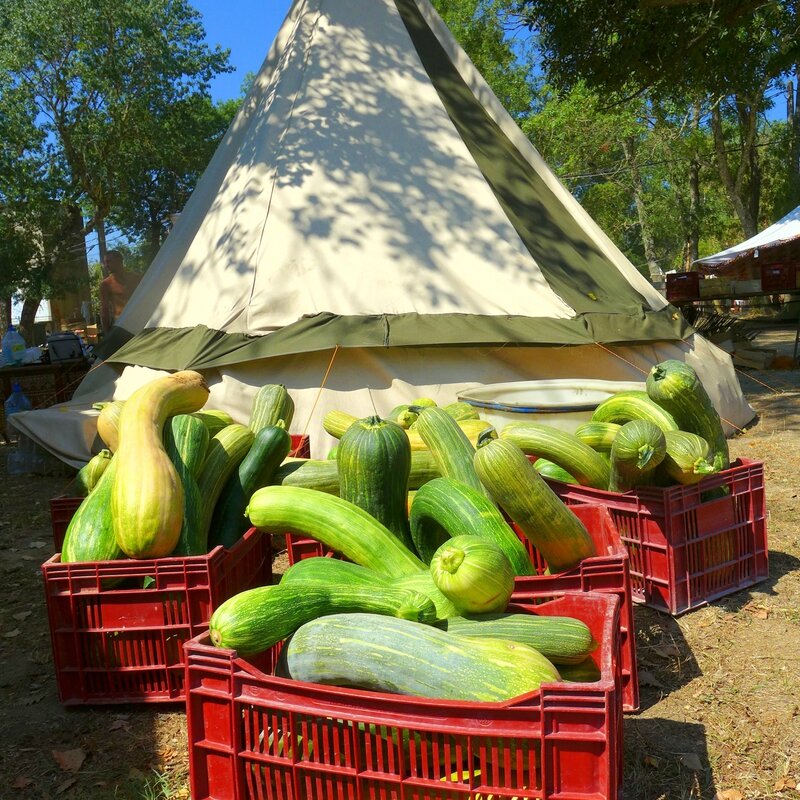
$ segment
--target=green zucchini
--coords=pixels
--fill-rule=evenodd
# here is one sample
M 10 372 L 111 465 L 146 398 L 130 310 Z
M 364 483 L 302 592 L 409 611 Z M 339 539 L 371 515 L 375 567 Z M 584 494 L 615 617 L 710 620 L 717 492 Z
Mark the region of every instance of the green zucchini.
M 400 576 L 428 568 L 425 564 L 380 523 L 359 507 L 334 495 L 298 487 L 282 486 L 270 486 L 257 490 L 252 496 L 246 512 L 252 524 L 259 529 L 272 533 L 293 533 L 316 539 L 329 549 L 342 554 L 351 561 L 391 576 Z
M 421 408 L 415 426 L 417 432 L 432 454 L 441 475 L 462 482 L 481 494 L 487 494 L 476 473 L 473 463 L 475 449 L 467 436 L 454 419 L 444 410 L 435 406 Z M 413 411 L 420 407 L 412 407 Z
M 373 615 L 387 615 L 427 624 L 435 622 L 435 607 L 430 599 L 416 592 L 388 586 L 382 588 L 359 586 L 351 583 L 339 584 L 305 583 L 300 582 L 260 587 L 244 591 L 228 599 L 214 611 L 209 622 L 210 637 L 215 646 L 237 650 L 238 655 L 247 655 L 263 651 L 283 640 L 304 624 L 324 615 L 343 613 L 367 612 Z
M 205 426 L 209 435 L 209 438 L 215 436 L 219 431 L 235 422 L 230 414 L 222 410 L 210 409 L 203 409 L 200 411 L 194 412 L 190 415 L 202 422 Z
M 374 416 L 356 421 L 344 434 L 340 440 L 337 458 L 339 481 L 339 496 L 365 510 L 396 536 L 398 540 L 410 550 L 414 548 L 409 528 L 407 508 L 407 499 L 411 461 L 411 447 L 405 431 L 396 423 Z
M 282 464 L 275 473 L 272 480 L 273 484 L 299 487 L 313 489 L 335 495 L 339 494 L 339 476 L 337 460 L 291 459 Z M 411 452 L 411 468 L 409 476 L 409 490 L 416 490 L 429 481 L 439 476 L 439 472 L 432 455 L 428 450 Z
M 694 484 L 699 482 L 706 476 L 712 474 L 716 471 L 714 465 L 708 461 L 711 450 L 709 443 L 703 438 L 695 434 L 685 431 L 670 431 L 665 433 L 666 445 L 666 453 L 660 467 L 673 481 L 682 484 Z
M 552 572 L 561 572 L 573 568 L 585 558 L 595 555 L 594 543 L 582 522 L 557 496 L 538 473 L 522 451 L 512 440 L 502 439 L 488 441 L 480 446 L 475 455 L 475 466 L 477 473 L 493 498 L 536 548 Z
M 116 473 L 116 459 L 112 457 L 109 464 L 91 493 L 82 501 L 69 522 L 63 539 L 61 558 L 62 563 L 111 561 L 125 557 L 116 540 L 110 504 L 110 500 Z
M 661 406 L 674 417 L 680 430 L 693 433 L 705 439 L 711 447 L 710 459 L 716 471 L 727 469 L 730 465 L 729 451 L 721 420 L 696 372 L 689 364 L 676 360 L 667 360 L 654 366 L 646 379 L 647 393 L 651 400 Z
M 500 433 L 500 438 L 512 442 L 526 454 L 544 458 L 555 463 L 576 479 L 582 485 L 606 490 L 609 478 L 609 466 L 600 454 L 584 443 L 576 435 L 552 427 L 533 423 L 513 423 L 505 426 Z
M 463 401 L 456 401 L 443 407 L 446 412 L 456 420 L 479 419 L 479 413 L 473 406 Z
M 535 571 L 525 547 L 494 504 L 483 494 L 454 479 L 442 477 L 428 482 L 417 491 L 412 502 L 410 515 L 411 535 L 417 552 L 422 560 L 429 563 L 439 546 L 452 536 L 468 534 L 488 539 L 498 545 L 508 558 L 516 575 L 534 575 Z
M 637 419 L 624 424 L 615 438 L 611 453 L 611 475 L 608 487 L 610 491 L 621 492 L 628 491 L 638 485 L 646 485 L 655 468 L 663 461 L 666 453 L 666 441 L 664 432 L 649 420 Z
M 292 422 L 295 408 L 294 403 L 285 386 L 281 384 L 276 385 L 268 384 L 259 388 L 255 396 L 251 409 L 248 425 L 254 434 L 258 433 L 262 428 L 274 426 L 283 421 L 284 428 L 288 431 Z
M 500 640 L 468 641 L 436 628 L 411 621 L 388 617 L 377 620 L 373 614 L 332 614 L 301 626 L 283 647 L 275 674 L 306 682 L 352 687 L 411 696 L 464 701 L 502 701 L 536 690 L 542 683 L 560 680 L 557 669 L 540 654 L 525 645 Z
M 252 445 L 236 470 L 232 472 L 225 485 L 214 508 L 209 534 L 209 549 L 219 544 L 229 548 L 239 540 L 249 527 L 249 522 L 245 515 L 245 508 L 254 491 L 268 484 L 271 480 L 275 471 L 286 457 L 291 447 L 291 437 L 280 422 L 279 425 L 262 427 L 255 435 Z
M 73 490 L 72 494 L 77 497 L 85 497 L 93 490 L 103 473 L 109 464 L 112 457 L 111 451 L 107 448 L 103 448 L 88 461 L 78 472 L 75 478 Z
M 536 649 L 557 665 L 579 663 L 598 647 L 588 627 L 580 620 L 570 617 L 540 616 L 524 613 L 495 613 L 453 617 L 438 623 L 437 626 L 456 636 L 471 637 L 486 637 L 520 642 Z
M 600 680 L 602 676 L 600 669 L 591 658 L 587 658 L 579 663 L 567 665 L 559 665 L 558 668 L 562 680 L 566 682 L 595 682 Z
M 229 478 L 238 468 L 252 446 L 255 437 L 253 431 L 247 426 L 235 423 L 227 426 L 210 439 L 206 455 L 197 480 L 202 505 L 198 526 L 196 545 L 203 552 L 207 552 L 209 532 L 216 504 Z
M 637 419 L 643 419 L 651 422 L 663 431 L 679 429 L 679 425 L 671 412 L 660 403 L 654 401 L 647 391 L 630 390 L 617 393 L 600 403 L 593 412 L 592 421 L 622 424 Z
M 537 458 L 533 465 L 536 471 L 545 478 L 549 478 L 567 483 L 577 484 L 578 482 L 573 476 L 561 467 L 553 462 L 543 458 Z
M 165 449 L 177 472 L 184 491 L 184 509 L 180 537 L 172 554 L 179 556 L 201 555 L 207 552 L 206 544 L 201 535 L 203 503 L 197 481 L 207 451 L 210 438 L 209 427 L 206 421 L 194 414 L 179 414 L 170 418 L 164 426 L 164 443 Z
M 614 438 L 622 425 L 611 422 L 590 422 L 582 424 L 576 428 L 575 433 L 576 437 L 594 450 L 601 453 L 610 453 Z
M 284 573 L 280 581 L 281 585 L 291 583 L 313 583 L 344 584 L 380 588 L 397 585 L 397 580 L 366 567 L 337 558 L 327 557 L 312 557 L 302 559 L 289 567 Z
M 436 609 L 436 619 L 441 620 L 458 615 L 459 612 L 454 603 L 439 590 L 429 570 L 425 570 L 393 579 L 394 584 L 400 588 L 410 589 L 419 592 L 432 600 Z
M 507 556 L 493 541 L 478 536 L 460 535 L 449 539 L 438 548 L 431 559 L 430 570 L 437 588 L 463 613 L 491 613 L 505 610 L 514 589 L 514 572 Z

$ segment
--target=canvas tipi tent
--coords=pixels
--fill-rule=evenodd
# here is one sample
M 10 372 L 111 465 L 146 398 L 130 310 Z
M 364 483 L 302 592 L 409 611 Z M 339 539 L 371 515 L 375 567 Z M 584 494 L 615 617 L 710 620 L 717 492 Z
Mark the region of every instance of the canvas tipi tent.
M 313 454 L 323 455 L 333 442 L 320 428 L 323 414 L 334 407 L 359 415 L 383 412 L 420 394 L 450 402 L 460 390 L 489 383 L 557 377 L 642 380 L 652 364 L 667 358 L 684 358 L 696 367 L 724 418 L 741 426 L 754 416 L 741 393 L 728 356 L 691 332 L 682 318 L 615 247 L 556 178 L 502 107 L 427 0 L 295 0 L 250 92 L 179 219 L 121 317 L 110 341 L 120 348 L 86 378 L 69 407 L 19 416 L 18 426 L 64 459 L 80 464 L 94 442 L 92 401 L 126 396 L 157 370 L 200 369 L 212 385 L 209 403 L 246 422 L 256 388 L 265 383 L 285 383 L 297 404 L 293 431 L 310 433 Z

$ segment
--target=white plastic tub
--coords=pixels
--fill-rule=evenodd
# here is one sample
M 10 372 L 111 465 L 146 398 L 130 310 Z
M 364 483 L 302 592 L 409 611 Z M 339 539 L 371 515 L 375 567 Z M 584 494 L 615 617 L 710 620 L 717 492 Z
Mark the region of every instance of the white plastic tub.
M 645 382 L 626 382 L 572 378 L 515 382 L 487 385 L 464 391 L 458 394 L 458 399 L 471 405 L 477 409 L 481 417 L 491 423 L 499 431 L 507 424 L 514 422 L 534 422 L 551 426 L 570 432 L 591 418 L 594 409 L 604 400 L 621 391 L 636 390 L 645 391 Z

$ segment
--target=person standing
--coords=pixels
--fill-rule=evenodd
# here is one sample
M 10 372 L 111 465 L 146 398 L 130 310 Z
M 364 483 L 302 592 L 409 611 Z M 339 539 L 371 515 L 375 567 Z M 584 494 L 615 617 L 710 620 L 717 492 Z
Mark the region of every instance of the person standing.
M 115 250 L 110 250 L 104 255 L 103 263 L 107 276 L 101 282 L 99 290 L 101 317 L 101 327 L 104 334 L 108 333 L 119 317 L 128 301 L 141 280 L 142 275 L 125 269 L 122 254 Z

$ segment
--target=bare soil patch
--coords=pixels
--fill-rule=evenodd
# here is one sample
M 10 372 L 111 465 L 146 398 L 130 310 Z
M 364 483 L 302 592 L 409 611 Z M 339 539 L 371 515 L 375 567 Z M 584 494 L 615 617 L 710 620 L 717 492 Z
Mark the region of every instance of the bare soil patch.
M 759 418 L 757 423 L 731 441 L 732 455 L 764 460 L 769 514 L 770 575 L 768 581 L 677 618 L 640 606 L 635 611 L 643 711 L 625 717 L 625 800 L 715 800 L 800 799 L 800 583 L 800 534 L 797 523 L 800 506 L 800 369 L 741 373 L 741 383 Z M 0 798 L 79 798 L 129 800 L 189 797 L 185 718 L 181 706 L 63 708 L 58 702 L 40 568 L 53 549 L 47 500 L 62 493 L 69 478 L 33 476 L 11 477 L 5 471 L 6 446 L 0 446 L 0 541 L 2 584 L 0 610 Z M 752 342 L 793 354 L 794 328 L 760 332 Z M 278 556 L 276 572 L 285 569 L 285 556 Z

